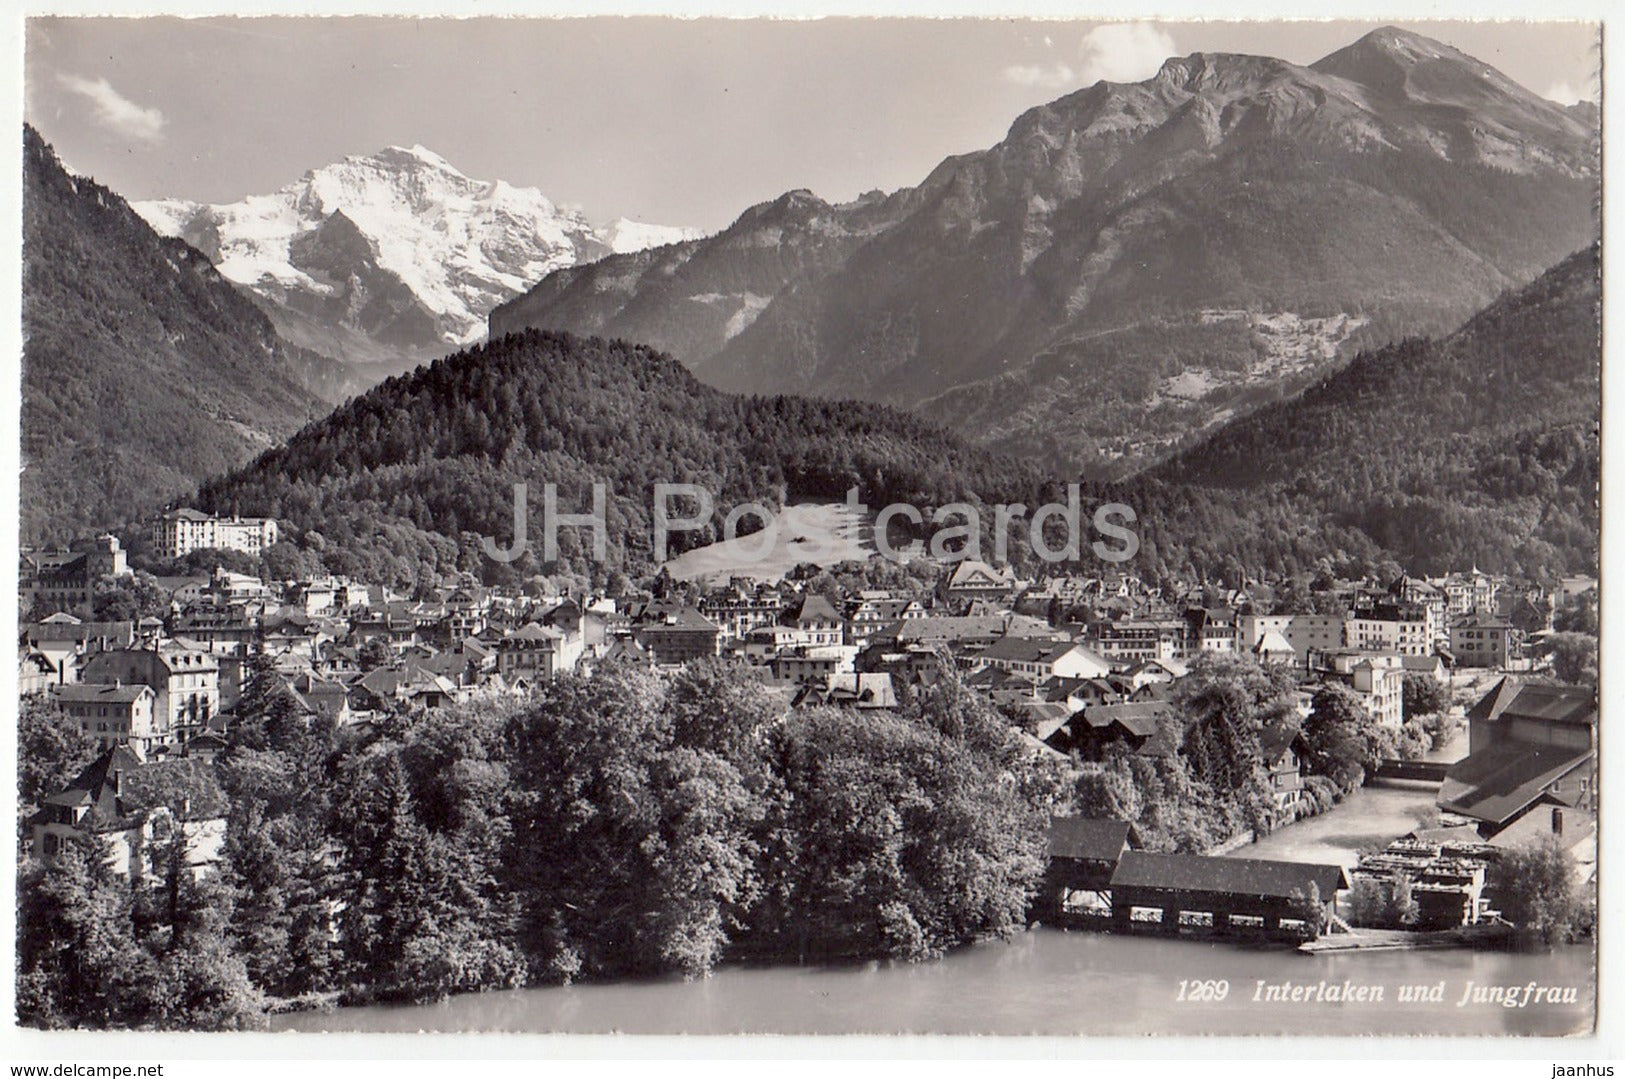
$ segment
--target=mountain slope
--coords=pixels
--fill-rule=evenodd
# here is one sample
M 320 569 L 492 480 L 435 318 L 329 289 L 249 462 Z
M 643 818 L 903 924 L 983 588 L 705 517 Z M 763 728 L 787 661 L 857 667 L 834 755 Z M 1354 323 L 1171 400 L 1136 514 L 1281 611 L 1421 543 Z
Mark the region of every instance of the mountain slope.
M 309 552 L 335 571 L 410 585 L 457 566 L 505 580 L 545 570 L 588 574 L 585 540 L 566 530 L 564 563 L 542 567 L 541 484 L 557 481 L 564 513 L 586 508 L 593 479 L 609 484 L 607 570 L 648 571 L 652 484 L 691 481 L 717 493 L 713 530 L 728 508 L 752 500 L 774 507 L 794 497 L 838 498 L 853 485 L 872 508 L 897 500 L 928 508 L 961 499 L 1041 505 L 1060 495 L 1031 465 L 972 446 L 916 417 L 875 405 L 786 397 L 740 397 L 705 387 L 671 358 L 628 343 L 529 331 L 451 357 L 375 388 L 243 469 L 205 484 L 198 501 L 209 509 L 278 515 Z M 1124 568 L 1153 581 L 1299 575 L 1325 568 L 1342 575 L 1440 570 L 1470 564 L 1537 575 L 1582 571 L 1596 562 L 1597 250 L 1592 247 L 1480 314 L 1446 341 L 1413 341 L 1365 355 L 1295 400 L 1259 412 L 1151 474 L 1082 487 L 1083 507 L 1120 502 L 1134 509 L 1141 550 Z M 512 530 L 511 484 L 530 485 L 530 557 L 508 568 L 479 554 L 481 534 L 505 541 Z M 1044 571 L 1017 541 L 1010 551 L 1032 571 Z M 684 533 L 676 550 L 710 538 Z M 1086 549 L 1083 573 L 1101 569 Z
M 695 483 L 714 493 L 716 530 L 728 508 L 752 501 L 774 508 L 795 497 L 839 498 L 856 485 L 876 507 L 894 499 L 935 506 L 967 491 L 1021 491 L 1037 488 L 1027 471 L 959 441 L 909 415 L 872 405 L 787 398 L 743 398 L 705 387 L 677 362 L 644 346 L 531 331 L 449 356 L 371 389 L 249 465 L 203 486 L 197 501 L 205 509 L 275 514 L 296 538 L 315 531 L 322 539 L 302 541 L 334 570 L 410 586 L 458 566 L 500 577 L 539 572 L 543 547 L 543 484 L 558 483 L 560 512 L 579 513 L 591 505 L 593 480 L 609 485 L 606 563 L 598 569 L 650 569 L 650 511 L 654 483 Z M 483 557 L 479 536 L 507 542 L 513 531 L 512 483 L 529 484 L 531 554 L 511 568 Z M 587 533 L 561 532 L 567 569 L 589 573 Z M 680 532 L 673 537 L 673 553 L 706 540 Z
M 274 193 L 219 206 L 167 199 L 133 204 L 160 232 L 182 237 L 214 259 L 222 274 L 254 291 L 286 334 L 345 362 L 408 367 L 482 336 L 488 311 L 554 270 L 608 254 L 692 238 L 690 230 L 619 220 L 599 229 L 577 212 L 560 209 L 537 190 L 470 178 L 429 149 L 393 147 L 316 169 Z
M 323 363 L 280 342 L 262 313 L 216 272 L 205 257 L 181 241 L 161 238 L 115 194 L 90 180 L 69 175 L 37 131 L 24 125 L 24 176 L 22 443 L 21 514 L 25 542 L 61 541 L 79 532 L 119 522 L 268 447 L 325 409 L 295 375 L 322 378 Z
M 746 210 L 734 223 L 717 235 L 552 272 L 529 292 L 494 309 L 489 319 L 492 339 L 530 327 L 565 328 L 572 332 L 638 340 L 682 358 L 712 356 L 745 330 L 777 296 L 808 287 L 843 264 L 857 248 L 901 219 L 918 199 L 912 190 L 888 196 L 873 192 L 847 204 L 832 205 L 801 189 Z
M 1100 83 L 1023 114 L 996 147 L 946 160 L 917 188 L 892 195 L 873 231 L 832 247 L 815 272 L 739 286 L 741 259 L 716 237 L 687 246 L 664 267 L 616 257 L 546 279 L 528 295 L 493 312 L 493 334 L 525 326 L 636 331 L 667 344 L 707 382 L 735 391 L 812 393 L 902 404 L 996 446 L 1099 474 L 1121 474 L 1169 452 L 1183 437 L 1304 384 L 1332 362 L 1407 333 L 1445 333 L 1503 290 L 1521 284 L 1597 235 L 1597 132 L 1577 114 L 1537 97 L 1476 60 L 1418 35 L 1384 29 L 1308 68 L 1254 55 L 1202 54 L 1168 60 L 1156 77 L 1135 85 Z M 781 242 L 822 242 L 843 208 L 791 225 Z M 695 332 L 697 296 L 736 297 L 735 305 Z M 729 333 L 715 329 L 750 306 Z
M 1487 569 L 1542 568 L 1550 572 L 1595 572 L 1597 555 L 1600 394 L 1600 250 L 1593 245 L 1573 255 L 1525 288 L 1508 294 L 1440 341 L 1412 340 L 1360 356 L 1295 399 L 1260 409 L 1156 469 L 1151 476 L 1170 484 L 1220 490 L 1228 497 L 1277 490 L 1328 519 L 1358 528 L 1418 573 L 1476 563 Z

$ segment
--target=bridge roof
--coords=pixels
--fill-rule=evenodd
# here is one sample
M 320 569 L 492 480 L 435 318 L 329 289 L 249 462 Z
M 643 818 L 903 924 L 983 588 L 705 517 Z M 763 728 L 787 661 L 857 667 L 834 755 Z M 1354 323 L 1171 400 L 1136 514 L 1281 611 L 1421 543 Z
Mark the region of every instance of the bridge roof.
M 1122 855 L 1111 881 L 1111 886 L 1227 895 L 1290 898 L 1308 893 L 1310 883 L 1315 885 L 1323 901 L 1349 886 L 1343 868 L 1338 865 L 1228 858 L 1180 854 L 1159 854 L 1130 851 Z
M 1103 861 L 1116 861 L 1125 852 L 1129 830 L 1129 824 L 1119 820 L 1075 817 L 1053 817 L 1050 822 L 1048 838 L 1048 853 L 1051 858 Z

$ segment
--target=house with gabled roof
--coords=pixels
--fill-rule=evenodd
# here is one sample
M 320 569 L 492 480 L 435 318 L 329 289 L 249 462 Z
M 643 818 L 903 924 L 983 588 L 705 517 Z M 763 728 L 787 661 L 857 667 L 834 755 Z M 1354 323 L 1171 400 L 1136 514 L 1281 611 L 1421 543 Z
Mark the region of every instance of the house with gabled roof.
M 61 790 L 47 797 L 29 822 L 32 854 L 48 862 L 67 841 L 95 835 L 109 843 L 112 871 L 139 884 L 166 879 L 172 842 L 182 841 L 186 868 L 197 878 L 218 866 L 225 837 L 229 803 L 217 780 L 212 761 L 184 756 L 151 761 L 130 746 L 120 745 L 106 750 Z
M 1227 607 L 1200 606 L 1188 609 L 1185 616 L 1186 632 L 1183 656 L 1194 658 L 1206 652 L 1234 653 L 1238 649 L 1238 614 L 1234 609 Z
M 1134 929 L 1138 913 L 1144 910 L 1151 929 L 1177 930 L 1188 925 L 1217 932 L 1239 929 L 1245 921 L 1266 933 L 1292 932 L 1313 938 L 1334 909 L 1338 893 L 1349 888 L 1347 873 L 1340 865 L 1127 851 L 1120 856 L 1111 879 L 1112 912 L 1117 929 Z
M 866 646 L 874 635 L 886 626 L 899 621 L 925 618 L 928 614 L 925 607 L 917 599 L 892 597 L 888 595 L 861 595 L 846 605 L 844 628 L 847 641 L 860 647 Z
M 791 702 L 794 707 L 813 704 L 852 708 L 866 711 L 895 709 L 898 702 L 891 676 L 883 672 L 829 674 L 822 685 L 809 682 L 799 687 Z
M 1111 661 L 1124 664 L 1133 664 L 1151 660 L 1176 661 L 1186 656 L 1186 624 L 1182 619 L 1166 618 L 1118 618 L 1100 622 L 1092 629 L 1090 642 L 1099 654 Z
M 26 697 L 46 692 L 54 686 L 61 684 L 61 667 L 39 648 L 24 644 L 19 647 L 18 691 L 20 696 Z
M 1249 651 L 1261 664 L 1293 666 L 1297 664 L 1297 652 L 1281 633 L 1275 630 L 1268 630 Z
M 938 586 L 938 596 L 946 603 L 953 606 L 978 600 L 991 600 L 1007 607 L 1021 588 L 1021 583 L 1009 567 L 996 567 L 982 560 L 966 559 L 954 563 L 943 576 Z
M 1469 711 L 1469 756 L 1451 766 L 1439 790 L 1439 808 L 1477 821 L 1480 834 L 1490 838 L 1539 806 L 1548 805 L 1594 815 L 1597 804 L 1597 696 L 1591 688 L 1525 682 L 1509 676 L 1498 681 Z
M 1045 891 L 1055 895 L 1059 908 L 1064 909 L 1075 902 L 1070 893 L 1080 891 L 1101 893 L 1106 912 L 1110 910 L 1109 887 L 1119 862 L 1129 849 L 1130 825 L 1124 821 L 1079 817 L 1051 817 L 1047 835 L 1048 870 L 1045 881 Z
M 141 683 L 126 684 L 66 684 L 53 688 L 52 696 L 67 721 L 105 750 L 120 745 L 132 745 L 147 755 L 169 742 L 168 717 L 157 714 L 155 694 L 149 686 Z
M 1112 744 L 1120 744 L 1137 756 L 1170 757 L 1178 753 L 1180 731 L 1177 717 L 1171 704 L 1165 701 L 1144 701 L 1090 706 L 1073 715 L 1046 741 L 1053 747 L 1064 752 L 1078 754 L 1087 760 L 1098 760 Z
M 654 618 L 647 618 L 634 627 L 634 636 L 659 666 L 678 666 L 694 660 L 714 657 L 719 655 L 720 627 L 693 608 L 681 607 Z
M 603 654 L 597 661 L 597 665 L 601 668 L 620 666 L 639 668 L 650 668 L 654 665 L 651 655 L 630 635 L 620 635 L 610 639 Z
M 497 671 L 509 685 L 522 680 L 531 685 L 549 682 L 561 672 L 574 670 L 582 652 L 580 634 L 572 638 L 564 629 L 532 621 L 503 635 L 497 645 Z
M 1413 675 L 1428 678 L 1442 685 L 1449 685 L 1449 670 L 1443 658 L 1437 654 L 1425 656 L 1401 656 L 1401 662 L 1405 675 L 1409 676 Z
M 1302 717 L 1293 712 L 1265 724 L 1260 733 L 1259 740 L 1264 781 L 1271 794 L 1278 816 L 1288 813 L 1302 797 L 1303 785 L 1303 755 L 1306 749 L 1302 734 Z
M 1060 704 L 1070 713 L 1099 704 L 1119 703 L 1127 699 L 1133 691 L 1132 682 L 1114 676 L 1092 678 L 1069 678 L 1057 677 L 1046 680 L 1039 687 L 1039 696 L 1045 701 Z
M 991 642 L 977 657 L 978 662 L 1013 673 L 1028 676 L 1036 683 L 1052 678 L 1098 678 L 1111 674 L 1111 665 L 1098 655 L 1080 645 L 1066 641 L 1007 636 Z
M 870 642 L 888 648 L 904 648 L 914 645 L 934 646 L 941 645 L 954 652 L 986 645 L 1005 637 L 1021 637 L 1054 640 L 1068 639 L 1044 621 L 1021 615 L 1004 613 L 996 615 L 974 616 L 931 615 L 921 618 L 901 619 L 876 632 Z
M 841 616 L 824 596 L 808 591 L 782 613 L 781 622 L 799 631 L 802 636 L 800 643 L 811 646 L 840 645 L 844 643 L 844 630 Z

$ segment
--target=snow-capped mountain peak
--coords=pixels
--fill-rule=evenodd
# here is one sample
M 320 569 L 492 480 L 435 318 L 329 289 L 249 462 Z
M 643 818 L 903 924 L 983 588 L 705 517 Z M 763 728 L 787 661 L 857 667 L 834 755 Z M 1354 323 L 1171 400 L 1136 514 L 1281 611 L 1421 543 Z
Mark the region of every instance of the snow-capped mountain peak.
M 600 232 L 615 254 L 621 254 L 701 238 L 701 230 L 685 227 L 654 225 L 621 217 L 605 226 Z
M 337 325 L 390 344 L 428 348 L 465 344 L 482 336 L 488 312 L 553 271 L 604 256 L 694 237 L 691 230 L 619 220 L 598 228 L 577 211 L 560 209 L 538 189 L 472 178 L 421 144 L 350 156 L 313 170 L 276 192 L 217 206 L 178 200 L 158 200 L 131 204 L 159 233 L 181 236 L 207 253 L 227 277 L 308 318 Z

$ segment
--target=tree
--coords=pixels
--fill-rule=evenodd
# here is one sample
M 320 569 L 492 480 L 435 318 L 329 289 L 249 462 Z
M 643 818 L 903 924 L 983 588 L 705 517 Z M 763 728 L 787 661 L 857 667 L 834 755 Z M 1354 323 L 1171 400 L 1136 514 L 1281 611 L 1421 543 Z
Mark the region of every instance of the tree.
M 737 719 L 704 726 L 688 700 L 710 675 L 698 674 L 674 706 L 664 679 L 647 671 L 601 671 L 594 679 L 560 678 L 539 689 L 526 708 L 508 721 L 503 735 L 513 779 L 508 805 L 512 834 L 502 873 L 504 888 L 518 899 L 517 937 L 536 977 L 553 980 L 587 974 L 675 971 L 696 976 L 713 966 L 756 893 L 756 841 L 751 828 L 761 812 L 757 796 L 722 750 L 732 752 L 756 707 L 741 687 L 718 687 Z
M 137 1026 L 153 1021 L 158 1012 L 157 970 L 151 956 L 133 936 L 129 888 L 110 872 L 110 849 L 105 841 L 93 837 L 66 841 L 48 864 L 25 863 L 19 876 L 17 993 L 19 1019 L 30 1026 L 103 1028 Z
M 365 673 L 387 665 L 393 656 L 388 644 L 382 637 L 372 636 L 362 643 L 358 652 L 358 661 L 361 670 Z
M 1333 683 L 1322 686 L 1313 697 L 1310 714 L 1303 727 L 1307 762 L 1311 772 L 1329 777 L 1347 792 L 1358 786 L 1391 749 L 1392 737 L 1369 712 L 1360 697 L 1348 687 Z
M 1515 925 L 1529 938 L 1549 945 L 1569 942 L 1583 921 L 1584 910 L 1575 888 L 1576 868 L 1572 854 L 1560 845 L 1555 837 L 1548 838 L 1504 851 L 1491 868 L 1486 890 L 1493 896 L 1504 917 Z
M 1403 682 L 1403 716 L 1407 721 L 1425 715 L 1442 713 L 1448 710 L 1451 702 L 1448 687 L 1429 675 L 1417 674 L 1405 674 Z
M 1185 723 L 1182 753 L 1190 765 L 1192 778 L 1222 789 L 1241 789 L 1254 782 L 1263 763 L 1259 736 L 1266 725 L 1288 719 L 1293 710 L 1291 676 L 1283 670 L 1263 667 L 1251 657 L 1214 653 L 1197 658 L 1188 676 L 1175 683 L 1173 700 Z
M 269 733 L 264 723 L 250 719 L 249 738 L 236 738 L 220 767 L 221 782 L 230 796 L 231 807 L 223 853 L 222 876 L 234 897 L 228 928 L 235 951 L 242 957 L 252 983 L 262 991 L 282 997 L 334 988 L 339 956 L 331 938 L 333 884 L 328 864 L 336 841 L 328 829 L 337 731 L 319 717 L 309 724 L 273 724 Z
M 1598 679 L 1598 638 L 1587 634 L 1574 632 L 1556 632 L 1548 635 L 1545 643 L 1551 657 L 1553 674 L 1562 681 L 1570 684 L 1596 686 Z
M 1317 939 L 1323 929 L 1327 914 L 1317 882 L 1311 880 L 1305 888 L 1295 889 L 1291 898 L 1289 916 L 1303 922 L 1302 936 L 1309 940 Z
M 264 653 L 256 653 L 249 656 L 244 666 L 243 686 L 235 711 L 235 719 L 231 731 L 234 748 L 263 749 L 282 745 L 300 736 L 307 726 L 299 705 L 290 688 L 276 669 L 272 658 Z
M 1388 902 L 1388 890 L 1384 882 L 1370 876 L 1356 876 L 1353 882 L 1348 900 L 1349 920 L 1352 925 L 1362 927 L 1385 927 Z
M 1358 926 L 1381 928 L 1401 928 L 1415 923 L 1417 915 L 1417 904 L 1412 895 L 1411 882 L 1401 873 L 1390 879 L 1382 879 L 1365 876 L 1356 877 L 1350 896 L 1351 923 Z
M 47 696 L 30 696 L 22 699 L 18 715 L 19 799 L 22 807 L 36 807 L 46 797 L 61 790 L 93 760 L 97 751 L 97 743 L 69 720 Z M 29 812 L 21 811 L 18 818 L 26 818 Z
M 264 996 L 250 981 L 242 959 L 233 952 L 216 927 L 209 932 L 193 934 L 186 947 L 169 953 L 161 962 L 158 975 L 159 1002 L 157 1025 L 171 1029 L 194 1031 L 219 1031 L 261 1029 L 266 1025 Z
M 1399 927 L 1412 925 L 1416 922 L 1419 911 L 1418 904 L 1413 895 L 1410 879 L 1402 874 L 1394 878 L 1388 890 L 1388 904 L 1385 912 L 1390 924 Z
M 154 912 L 147 917 L 153 923 L 143 942 L 158 961 L 156 1026 L 184 1030 L 243 1030 L 264 1027 L 265 1000 L 252 983 L 242 958 L 234 952 L 226 936 L 233 906 L 233 890 L 212 876 L 198 877 L 188 864 L 185 824 L 178 821 L 168 840 L 155 851 L 163 878 L 158 888 L 136 892 L 138 908 L 147 904 Z
M 292 542 L 284 540 L 266 547 L 261 553 L 258 573 L 265 580 L 282 581 L 307 579 L 321 573 L 321 564 L 319 556 L 311 551 L 304 550 Z M 306 537 L 314 536 L 320 541 L 320 533 L 309 532 Z
M 98 621 L 137 621 L 143 618 L 163 616 L 170 608 L 170 597 L 150 574 L 138 572 L 128 577 L 108 578 L 96 583 L 92 595 L 92 615 Z
M 1597 601 L 1596 592 L 1586 592 L 1571 604 L 1557 610 L 1553 622 L 1553 629 L 1562 632 L 1573 632 L 1596 636 L 1599 632 Z
M 911 959 L 935 955 L 951 946 L 1018 928 L 1043 868 L 1043 814 L 1024 800 L 1018 786 L 1002 781 L 996 747 L 983 741 L 984 719 L 973 715 L 952 724 L 965 732 L 963 738 L 934 731 L 923 714 L 868 716 L 842 710 L 819 708 L 798 711 L 771 732 L 768 752 L 779 793 L 770 803 L 762 831 L 763 899 L 751 918 L 753 941 L 765 950 L 789 956 L 891 955 Z

